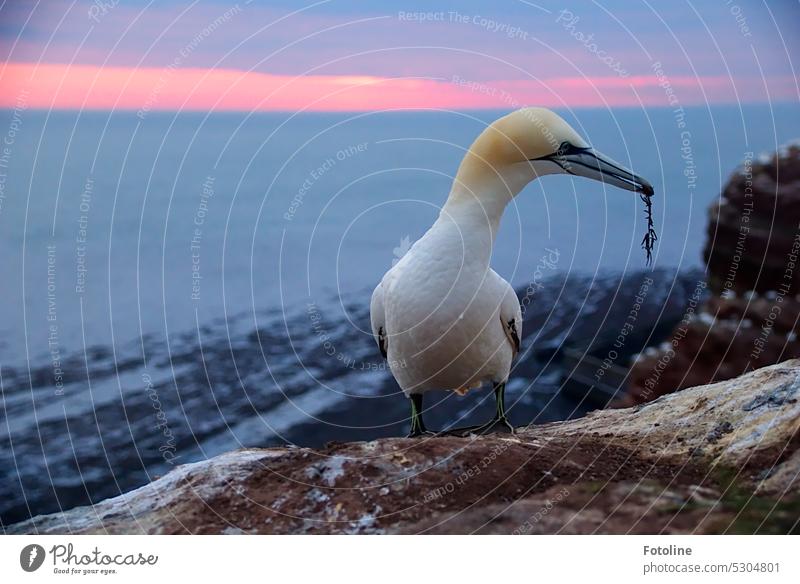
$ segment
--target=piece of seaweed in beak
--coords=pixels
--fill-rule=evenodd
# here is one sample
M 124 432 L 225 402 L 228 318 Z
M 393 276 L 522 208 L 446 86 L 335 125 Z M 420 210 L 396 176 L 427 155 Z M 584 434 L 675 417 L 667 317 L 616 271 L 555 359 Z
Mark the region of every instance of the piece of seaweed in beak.
M 640 197 L 646 206 L 645 212 L 647 220 L 647 231 L 643 238 L 641 245 L 646 252 L 646 263 L 649 267 L 652 263 L 652 253 L 655 243 L 658 239 L 654 226 L 652 211 L 652 195 L 647 195 L 643 193 L 640 193 Z

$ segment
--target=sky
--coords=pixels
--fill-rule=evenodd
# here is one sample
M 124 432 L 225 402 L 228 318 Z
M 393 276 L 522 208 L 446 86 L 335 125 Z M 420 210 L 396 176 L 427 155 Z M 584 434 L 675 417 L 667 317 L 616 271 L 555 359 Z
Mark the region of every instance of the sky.
M 506 109 L 528 105 L 571 108 L 781 102 L 800 102 L 796 71 L 799 46 L 800 3 L 795 0 L 765 2 L 737 0 L 655 2 L 647 0 L 580 2 L 535 2 L 512 0 L 443 2 L 263 1 L 222 2 L 13 0 L 0 5 L 0 108 L 133 110 L 142 114 L 150 110 L 235 111 L 366 111 L 415 108 Z

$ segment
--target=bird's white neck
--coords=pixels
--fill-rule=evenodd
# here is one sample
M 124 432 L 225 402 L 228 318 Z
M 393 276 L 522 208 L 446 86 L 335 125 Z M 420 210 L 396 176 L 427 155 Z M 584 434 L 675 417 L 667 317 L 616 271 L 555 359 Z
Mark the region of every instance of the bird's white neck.
M 462 245 L 477 257 L 488 262 L 499 227 L 500 221 L 507 204 L 536 176 L 530 164 L 524 163 L 506 166 L 500 170 L 476 163 L 465 158 L 454 181 L 448 198 L 431 230 L 444 233 L 451 232 L 451 237 L 457 237 Z

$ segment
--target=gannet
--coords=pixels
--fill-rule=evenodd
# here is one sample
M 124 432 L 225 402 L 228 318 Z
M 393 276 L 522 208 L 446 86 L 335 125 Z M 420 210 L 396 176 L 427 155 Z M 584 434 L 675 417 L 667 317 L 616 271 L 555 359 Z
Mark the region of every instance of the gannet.
M 590 147 L 567 122 L 554 112 L 541 108 L 524 108 L 496 120 L 480 134 L 462 160 L 447 199 L 434 224 L 383 277 L 373 293 L 370 307 L 372 332 L 382 355 L 387 359 L 389 368 L 411 405 L 411 437 L 430 434 L 423 421 L 423 394 L 433 390 L 450 390 L 462 394 L 490 382 L 494 392 L 497 407 L 493 419 L 481 426 L 464 429 L 468 432 L 514 431 L 505 412 L 504 395 L 513 359 L 519 351 L 522 332 L 521 308 L 514 289 L 489 266 L 493 244 L 505 206 L 531 181 L 546 174 L 566 174 L 587 177 L 637 193 L 648 202 L 654 190 L 650 183 Z M 649 254 L 654 235 L 651 222 L 645 242 Z

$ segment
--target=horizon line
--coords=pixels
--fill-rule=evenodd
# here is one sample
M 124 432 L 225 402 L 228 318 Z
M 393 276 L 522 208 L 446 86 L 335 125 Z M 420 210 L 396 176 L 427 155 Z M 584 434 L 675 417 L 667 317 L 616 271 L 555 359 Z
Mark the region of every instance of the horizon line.
M 490 106 L 480 107 L 399 107 L 383 109 L 355 109 L 351 110 L 339 109 L 335 110 L 315 109 L 298 110 L 294 109 L 238 109 L 166 108 L 148 110 L 147 115 L 179 114 L 183 113 L 198 114 L 208 113 L 213 114 L 338 114 L 384 113 L 422 113 L 453 112 L 508 112 L 527 107 L 539 107 L 532 104 L 520 104 L 518 108 L 511 107 L 507 108 Z M 21 108 L 7 105 L 0 105 L 0 111 L 11 112 L 23 108 L 25 112 L 42 113 L 121 113 L 136 115 L 138 110 L 130 107 L 87 107 L 83 108 L 71 107 L 27 107 Z M 788 99 L 780 99 L 771 101 L 720 101 L 701 103 L 693 103 L 681 107 L 687 109 L 718 107 L 761 106 L 765 107 L 796 105 L 800 106 L 800 102 Z M 553 106 L 548 108 L 556 111 L 585 110 L 599 110 L 603 111 L 618 110 L 674 110 L 672 106 L 660 104 L 639 106 L 628 104 L 609 106 L 583 104 L 574 106 Z

